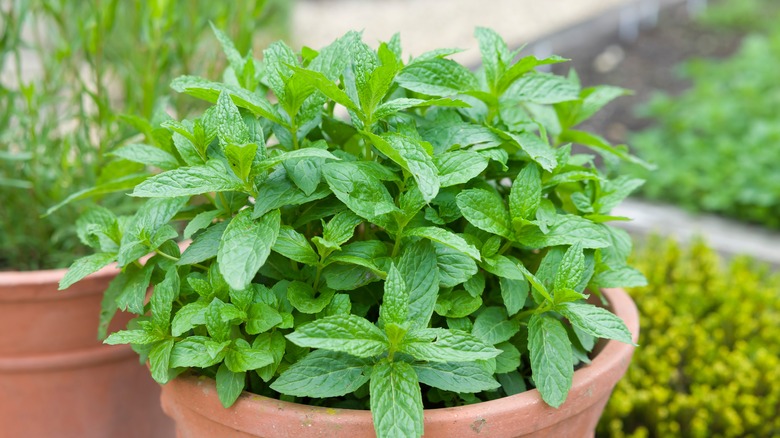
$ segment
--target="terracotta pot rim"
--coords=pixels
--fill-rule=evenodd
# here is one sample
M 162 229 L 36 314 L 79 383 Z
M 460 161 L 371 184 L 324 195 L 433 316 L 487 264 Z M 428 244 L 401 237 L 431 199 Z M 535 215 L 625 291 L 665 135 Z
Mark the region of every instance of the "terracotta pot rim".
M 92 348 L 42 354 L 4 357 L 0 357 L 0 373 L 15 373 L 44 372 L 52 370 L 59 370 L 90 367 L 124 360 L 137 354 L 127 345 L 102 345 Z
M 612 340 L 607 342 L 590 364 L 579 369 L 574 374 L 572 387 L 566 402 L 557 409 L 547 406 L 536 389 L 511 396 L 470 405 L 425 410 L 425 425 L 452 421 L 453 414 L 462 419 L 482 418 L 485 414 L 498 415 L 533 406 L 536 410 L 542 408 L 544 418 L 537 422 L 536 427 L 542 429 L 557 422 L 560 416 L 573 416 L 589 408 L 588 401 L 607 397 L 622 374 L 603 377 L 605 369 L 625 369 L 633 353 L 634 346 Z M 323 407 L 292 403 L 244 392 L 230 410 L 236 415 L 255 415 L 258 410 L 257 403 L 266 404 L 282 415 L 298 418 L 338 418 L 338 422 L 345 425 L 372 421 L 370 411 Z M 188 409 L 209 416 L 214 415 L 205 404 L 193 400 L 216 395 L 215 383 L 213 379 L 191 375 L 182 375 L 165 385 L 177 388 L 178 395 L 173 396 Z M 638 311 L 633 301 L 622 289 L 605 289 L 604 293 L 613 311 L 625 321 L 635 343 L 638 339 L 639 327 Z M 596 385 L 598 378 L 605 379 Z

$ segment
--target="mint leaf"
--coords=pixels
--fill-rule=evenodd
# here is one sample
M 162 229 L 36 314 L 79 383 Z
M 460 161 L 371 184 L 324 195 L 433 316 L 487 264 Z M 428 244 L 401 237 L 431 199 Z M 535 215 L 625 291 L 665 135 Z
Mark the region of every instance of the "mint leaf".
M 441 188 L 465 183 L 478 176 L 487 168 L 488 163 L 488 159 L 476 152 L 465 150 L 459 150 L 436 155 L 433 160 L 439 171 L 439 179 Z
M 507 66 L 513 57 L 504 41 L 496 32 L 491 29 L 480 27 L 476 27 L 474 34 L 478 41 L 482 59 L 482 67 L 484 71 L 486 80 L 491 91 L 496 90 L 498 80 L 502 77 Z
M 280 213 L 277 209 L 256 220 L 251 219 L 251 210 L 242 210 L 228 225 L 222 237 L 217 255 L 217 261 L 221 273 L 229 285 L 235 289 L 243 289 L 248 287 L 258 270 L 265 262 L 278 235 L 280 226 Z
M 437 256 L 432 244 L 427 241 L 420 241 L 406 248 L 398 264 L 398 268 L 409 292 L 409 305 L 408 320 L 412 327 L 426 327 L 430 321 L 435 305 L 439 288 L 439 280 Z
M 441 329 L 419 329 L 408 333 L 400 347 L 400 351 L 408 354 L 419 360 L 437 362 L 448 362 L 482 360 L 492 358 L 500 354 L 500 350 L 494 348 L 476 337 L 464 332 Z
M 229 143 L 224 146 L 224 150 L 228 163 L 236 176 L 243 181 L 247 181 L 253 169 L 253 164 L 257 154 L 258 146 L 254 143 L 249 143 L 239 144 Z
M 180 76 L 173 80 L 170 85 L 172 89 L 212 103 L 216 102 L 220 94 L 224 91 L 228 92 L 233 101 L 238 107 L 247 109 L 257 116 L 261 116 L 280 125 L 285 125 L 284 121 L 281 117 L 276 109 L 264 98 L 247 90 L 238 87 L 207 80 L 199 77 L 191 76 Z
M 170 359 L 170 368 L 177 368 L 189 367 L 202 368 L 207 368 L 220 362 L 224 359 L 226 346 L 230 345 L 230 341 L 226 341 L 219 343 L 208 337 L 202 336 L 190 336 L 175 343 L 171 352 Z
M 512 234 L 510 227 L 510 222 L 509 213 L 506 208 L 501 197 L 490 191 L 482 189 L 469 189 L 461 192 L 457 195 L 456 200 L 458 207 L 465 218 L 474 226 L 488 232 L 509 238 Z
M 631 334 L 621 319 L 607 310 L 590 304 L 573 302 L 567 302 L 556 305 L 555 310 L 565 317 L 576 327 L 584 332 L 597 337 L 617 340 L 634 346 Z
M 179 276 L 176 269 L 171 269 L 167 271 L 164 281 L 154 286 L 150 300 L 152 323 L 153 327 L 163 336 L 168 336 L 171 323 L 171 314 L 173 302 L 179 294 L 180 282 Z
M 170 358 L 172 349 L 174 344 L 174 339 L 169 338 L 156 343 L 149 352 L 149 365 L 152 377 L 155 381 L 161 384 L 167 383 L 169 379 Z
M 320 312 L 327 306 L 334 295 L 335 291 L 326 289 L 315 291 L 309 284 L 298 281 L 292 281 L 288 287 L 287 292 L 287 297 L 293 307 L 302 313 L 313 314 Z
M 520 171 L 513 182 L 509 197 L 509 207 L 512 219 L 519 218 L 533 220 L 539 207 L 541 201 L 542 183 L 538 168 L 534 163 L 529 163 Z
M 312 321 L 296 328 L 296 331 L 287 335 L 287 339 L 297 345 L 304 347 L 319 348 L 347 353 L 359 357 L 369 357 L 376 356 L 386 351 L 388 347 L 387 339 L 384 333 L 366 319 L 351 314 L 349 315 L 335 315 Z
M 229 223 L 230 222 L 224 221 L 210 226 L 204 231 L 196 236 L 191 244 L 185 249 L 176 265 L 185 265 L 199 263 L 212 258 L 216 257 L 221 243 L 223 234 Z
M 444 245 L 461 252 L 479 261 L 481 259 L 479 251 L 472 245 L 459 236 L 443 228 L 435 227 L 419 227 L 405 230 L 404 235 L 409 236 L 417 236 L 426 238 Z
M 315 147 L 308 147 L 296 150 L 280 153 L 266 159 L 258 165 L 258 170 L 266 170 L 286 161 L 307 158 L 319 158 L 335 160 L 339 160 L 339 158 L 335 156 L 327 150 Z
M 380 137 L 370 133 L 365 133 L 371 140 L 375 147 L 411 174 L 415 181 L 426 203 L 430 202 L 438 193 L 440 186 L 437 169 L 430 155 L 418 141 L 395 133 L 387 133 Z
M 103 252 L 93 254 L 77 259 L 70 267 L 59 283 L 58 290 L 64 290 L 87 276 L 103 268 L 116 260 L 116 254 L 110 253 L 104 253 Z
M 395 79 L 402 87 L 415 92 L 438 97 L 452 96 L 467 91 L 479 89 L 475 76 L 466 68 L 452 60 L 440 58 L 434 58 L 414 63 L 405 66 Z
M 129 161 L 157 167 L 163 170 L 168 170 L 176 168 L 179 166 L 178 160 L 172 155 L 164 150 L 154 146 L 143 144 L 129 144 L 116 149 L 109 154 Z
M 423 435 L 423 409 L 421 392 L 415 371 L 407 362 L 391 362 L 387 360 L 382 360 L 373 367 L 370 382 L 370 407 L 377 438 L 390 438 L 418 436 Z
M 530 319 L 528 325 L 528 344 L 533 380 L 546 403 L 553 407 L 559 407 L 566 399 L 568 392 L 571 387 L 573 375 L 573 357 L 571 345 L 566 330 L 561 322 L 549 316 L 534 314 Z
M 409 292 L 403 279 L 400 273 L 393 263 L 391 265 L 384 286 L 384 293 L 380 310 L 380 318 L 387 324 L 391 323 L 401 325 L 406 322 L 409 305 Z
M 343 211 L 336 214 L 323 228 L 323 238 L 327 241 L 336 245 L 341 245 L 347 242 L 353 236 L 355 227 L 362 223 L 362 219 L 353 213 L 348 211 Z
M 376 220 L 379 216 L 397 210 L 392 198 L 386 187 L 377 178 L 355 163 L 343 162 L 331 162 L 323 165 L 323 174 L 330 188 L 339 200 L 346 204 L 349 209 L 359 216 L 371 221 Z
M 506 89 L 504 96 L 513 100 L 542 104 L 551 104 L 579 99 L 580 91 L 578 84 L 567 78 L 560 76 L 549 74 L 532 72 L 524 75 L 519 78 Z
M 527 280 L 507 279 L 509 278 L 500 277 L 499 282 L 502 298 L 509 317 L 520 311 L 524 307 L 529 291 L 529 284 Z
M 176 337 L 180 336 L 197 325 L 196 321 L 200 322 L 200 324 L 205 324 L 205 312 L 208 307 L 207 303 L 203 301 L 195 301 L 187 304 L 177 311 L 171 322 L 171 334 Z
M 354 101 L 330 79 L 323 74 L 315 71 L 308 70 L 301 68 L 294 68 L 295 73 L 307 83 L 318 90 L 330 99 L 350 110 L 358 112 L 360 109 Z
M 468 280 L 472 276 L 477 273 L 478 268 L 474 260 L 463 253 L 441 244 L 434 244 L 441 287 L 453 287 Z
M 260 368 L 273 363 L 274 359 L 272 355 L 268 352 L 259 350 L 252 348 L 246 340 L 242 339 L 235 339 L 232 346 L 227 349 L 223 364 L 231 371 L 235 373 L 239 373 Z
M 354 392 L 369 380 L 370 374 L 370 361 L 344 353 L 322 350 L 315 350 L 291 366 L 280 375 L 270 387 L 274 390 L 283 394 L 300 397 L 339 397 Z
M 524 226 L 516 235 L 517 241 L 531 248 L 539 248 L 563 245 L 573 245 L 579 242 L 583 248 L 603 248 L 609 246 L 609 236 L 603 224 L 596 224 L 584 218 L 574 215 L 559 215 L 554 216 L 554 222 L 550 225 L 547 233 L 542 232 L 541 228 L 534 226 Z
M 416 364 L 412 366 L 416 373 L 420 383 L 448 391 L 460 393 L 475 393 L 483 391 L 487 391 L 498 388 L 500 385 L 484 368 L 474 363 L 462 362 L 450 362 L 446 363 L 436 362 L 431 362 L 423 364 Z
M 167 171 L 151 177 L 136 186 L 131 195 L 138 197 L 170 197 L 189 196 L 213 192 L 235 191 L 243 188 L 242 182 L 226 169 L 222 162 L 215 160 L 210 160 L 207 164 L 200 166 L 185 167 Z
M 159 341 L 160 339 L 157 334 L 151 333 L 145 330 L 139 329 L 134 329 L 132 330 L 123 330 L 113 333 L 106 338 L 102 343 L 109 345 L 127 344 L 142 345 L 147 345 Z
M 240 145 L 251 141 L 248 130 L 238 109 L 227 91 L 222 91 L 219 95 L 216 103 L 214 120 L 217 125 L 217 134 L 224 148 L 228 144 Z
M 278 310 L 266 303 L 251 303 L 247 311 L 246 332 L 249 334 L 257 334 L 264 333 L 283 323 L 284 319 Z
M 585 260 L 581 242 L 578 242 L 568 248 L 561 261 L 555 276 L 554 285 L 554 291 L 561 291 L 565 289 L 576 289 L 581 282 L 585 269 Z
M 215 219 L 221 215 L 220 210 L 211 210 L 199 213 L 188 223 L 184 230 L 183 235 L 183 239 L 190 239 L 196 232 L 209 226 Z
M 243 391 L 245 384 L 246 372 L 238 372 L 238 373 L 230 371 L 226 365 L 223 362 L 219 367 L 216 373 L 216 387 L 218 397 L 223 407 L 228 408 L 234 404 Z
M 304 235 L 296 231 L 291 227 L 285 225 L 281 226 L 276 240 L 273 245 L 272 250 L 292 260 L 308 265 L 315 265 L 319 262 L 319 258 Z
M 477 316 L 473 323 L 472 335 L 491 345 L 495 345 L 507 341 L 518 332 L 520 328 L 519 321 L 515 319 L 507 319 L 507 314 L 506 310 L 500 307 L 486 307 Z
M 509 139 L 513 141 L 538 164 L 545 170 L 550 172 L 554 170 L 558 165 L 554 150 L 546 141 L 534 134 L 527 132 L 517 134 L 509 132 L 501 132 Z

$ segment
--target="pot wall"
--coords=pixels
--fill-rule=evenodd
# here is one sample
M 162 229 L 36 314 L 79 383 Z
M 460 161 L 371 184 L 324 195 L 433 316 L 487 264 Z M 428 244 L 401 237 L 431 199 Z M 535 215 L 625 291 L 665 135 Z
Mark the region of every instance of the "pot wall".
M 425 411 L 425 437 L 444 438 L 478 436 L 503 437 L 592 437 L 596 424 L 615 385 L 627 369 L 635 347 L 614 341 L 608 341 L 590 364 L 576 371 L 571 391 L 566 402 L 558 409 L 546 406 L 536 389 L 497 400 L 466 406 Z M 176 421 L 178 438 L 235 437 L 343 437 L 358 438 L 375 437 L 370 412 L 316 407 L 294 404 L 246 393 L 229 409 L 223 409 L 216 395 L 215 382 L 211 379 L 188 376 L 178 378 L 163 386 L 162 401 L 164 411 Z M 625 321 L 636 343 L 639 331 L 638 313 L 633 302 L 622 289 L 604 290 L 614 312 Z
M 66 291 L 57 291 L 57 285 L 66 270 L 0 273 L 0 426 L 0 437 L 160 437 L 173 437 L 172 423 L 161 411 L 158 401 L 160 390 L 134 352 L 127 346 L 104 346 L 96 337 L 102 293 L 118 272 L 112 267 L 104 269 L 76 284 Z M 119 315 L 113 325 L 118 329 L 129 319 L 129 315 Z

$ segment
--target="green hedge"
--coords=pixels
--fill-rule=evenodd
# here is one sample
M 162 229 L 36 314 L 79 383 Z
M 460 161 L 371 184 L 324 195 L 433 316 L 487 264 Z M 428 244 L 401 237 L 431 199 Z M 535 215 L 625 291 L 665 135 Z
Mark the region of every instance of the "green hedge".
M 639 344 L 628 373 L 616 388 L 598 427 L 598 436 L 623 437 L 761 437 L 780 436 L 780 286 L 780 277 L 748 259 L 738 258 L 726 266 L 711 249 L 699 243 L 684 251 L 672 242 L 654 241 L 638 254 L 636 265 L 647 274 L 649 286 L 630 291 L 640 310 L 641 330 Z

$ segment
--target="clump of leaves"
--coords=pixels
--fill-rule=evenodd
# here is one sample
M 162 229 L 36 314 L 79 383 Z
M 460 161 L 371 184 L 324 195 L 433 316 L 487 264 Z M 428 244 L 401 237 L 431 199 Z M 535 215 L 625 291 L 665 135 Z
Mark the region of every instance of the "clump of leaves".
M 773 54 L 780 50 L 780 31 L 773 35 L 755 35 L 745 39 L 739 52 L 727 60 L 690 60 L 683 66 L 686 77 L 693 81 L 693 87 L 679 96 L 658 95 L 643 111 L 655 120 L 656 126 L 634 136 L 632 140 L 642 157 L 657 164 L 661 170 L 654 173 L 643 190 L 643 196 L 672 202 L 692 210 L 717 213 L 775 228 L 780 227 L 780 179 L 775 165 L 780 157 L 780 124 L 776 121 L 780 106 L 780 94 L 776 86 L 776 72 L 780 65 L 780 60 Z
M 456 50 L 437 50 L 403 62 L 398 36 L 372 50 L 352 31 L 318 52 L 305 47 L 299 55 L 279 41 L 264 51 L 262 63 L 240 54 L 223 34 L 217 32 L 230 64 L 224 83 L 188 76 L 177 78 L 171 87 L 214 104 L 198 119 L 161 122 L 172 134 L 171 143 L 149 144 L 137 157 L 165 170 L 135 186 L 133 196 L 149 198 L 133 217 L 116 217 L 105 209 L 94 210 L 79 223 L 82 236 L 97 252 L 75 263 L 60 286 L 67 286 L 114 260 L 123 270 L 106 292 L 102 331 L 117 308 L 140 314 L 128 329 L 109 335 L 107 344 L 131 343 L 148 359 L 153 377 L 162 383 L 187 370 L 215 378 L 220 401 L 229 407 L 244 389 L 263 395 L 332 406 L 370 407 L 379 437 L 422 435 L 424 398 L 430 406 L 449 406 L 512 395 L 534 385 L 548 404 L 558 407 L 566 398 L 576 364 L 586 363 L 597 336 L 631 343 L 631 336 L 620 319 L 603 308 L 585 303 L 585 289 L 644 284 L 644 277 L 625 263 L 632 245 L 626 233 L 608 226 L 610 210 L 642 182 L 625 177 L 609 179 L 593 166 L 593 155 L 576 153 L 561 139 L 578 138 L 602 154 L 630 159 L 625 150 L 574 127 L 624 91 L 613 87 L 581 88 L 576 79 L 535 72 L 535 66 L 561 62 L 562 58 L 517 57 L 494 31 L 476 29 L 485 67 L 476 74 L 447 57 Z M 182 253 L 174 240 L 193 239 Z M 138 259 L 149 252 L 156 253 L 143 265 Z M 144 299 L 149 285 L 154 288 L 148 305 Z

